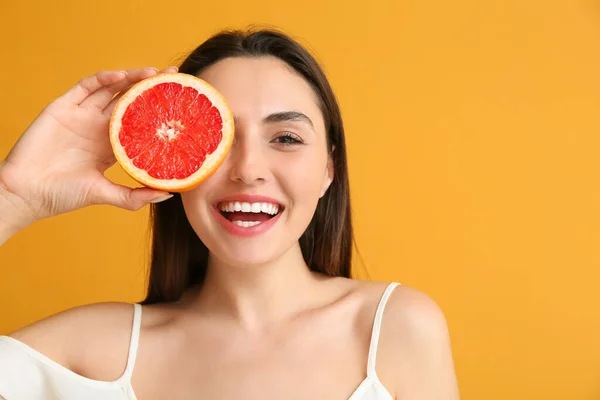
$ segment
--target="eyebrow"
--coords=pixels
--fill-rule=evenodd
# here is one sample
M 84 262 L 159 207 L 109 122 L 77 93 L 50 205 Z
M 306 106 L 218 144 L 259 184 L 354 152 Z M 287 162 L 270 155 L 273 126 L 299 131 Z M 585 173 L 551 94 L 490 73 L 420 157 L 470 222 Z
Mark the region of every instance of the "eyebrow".
M 307 124 L 314 130 L 314 125 L 312 121 L 308 116 L 303 113 L 296 111 L 282 111 L 273 113 L 263 118 L 263 124 L 265 124 L 291 121 L 292 122 L 303 122 Z M 234 117 L 234 121 L 239 121 L 238 117 Z

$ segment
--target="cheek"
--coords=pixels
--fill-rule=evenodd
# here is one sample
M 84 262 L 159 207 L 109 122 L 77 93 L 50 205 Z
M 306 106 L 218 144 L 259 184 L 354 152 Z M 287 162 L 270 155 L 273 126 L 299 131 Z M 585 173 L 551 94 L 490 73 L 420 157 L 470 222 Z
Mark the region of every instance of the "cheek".
M 188 221 L 191 225 L 195 232 L 200 236 L 202 236 L 202 232 L 206 230 L 207 226 L 205 222 L 202 222 L 207 218 L 202 214 L 206 214 L 205 209 L 206 208 L 199 195 L 199 193 L 194 190 L 190 192 L 182 193 L 182 201 L 185 213 Z
M 226 173 L 222 167 L 220 167 L 208 178 L 198 186 L 191 190 L 181 194 L 184 205 L 205 204 L 208 200 L 210 194 L 215 192 L 222 184 L 223 180 L 226 179 Z
M 197 187 L 181 194 L 183 204 L 188 220 L 196 231 L 202 231 L 206 229 L 206 222 L 210 218 L 211 206 L 208 200 L 209 193 L 213 193 L 216 186 L 218 170 L 214 175 L 209 178 Z
M 298 207 L 314 209 L 319 199 L 325 174 L 325 161 L 318 157 L 313 156 L 311 157 L 287 157 L 284 168 L 281 172 L 277 179 L 282 185 L 289 199 L 295 207 Z

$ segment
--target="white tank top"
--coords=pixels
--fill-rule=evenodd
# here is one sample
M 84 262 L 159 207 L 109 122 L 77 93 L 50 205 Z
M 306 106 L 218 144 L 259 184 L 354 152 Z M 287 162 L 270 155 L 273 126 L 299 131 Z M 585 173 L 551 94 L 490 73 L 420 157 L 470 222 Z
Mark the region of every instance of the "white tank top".
M 0 395 L 9 400 L 136 400 L 131 381 L 138 346 L 141 323 L 142 306 L 134 303 L 134 317 L 129 352 L 126 369 L 122 376 L 115 381 L 109 382 L 94 380 L 79 375 L 54 361 L 16 339 L 6 336 L 0 336 Z M 392 292 L 399 283 L 390 283 L 386 289 L 378 305 L 374 320 L 367 364 L 367 376 L 348 400 L 394 400 L 391 395 L 379 380 L 375 370 L 376 356 L 384 308 Z

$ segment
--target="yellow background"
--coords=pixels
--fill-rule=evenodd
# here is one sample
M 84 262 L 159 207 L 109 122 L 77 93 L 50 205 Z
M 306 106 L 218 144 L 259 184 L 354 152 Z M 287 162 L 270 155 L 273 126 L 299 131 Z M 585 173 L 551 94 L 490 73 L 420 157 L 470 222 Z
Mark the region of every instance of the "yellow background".
M 600 160 L 600 2 L 589 0 L 485 0 L 323 1 L 125 1 L 20 2 L 3 0 L 0 4 L 0 107 L 2 114 L 0 157 L 4 155 L 43 106 L 84 76 L 99 70 L 170 65 L 218 29 L 262 22 L 283 28 L 309 46 L 322 62 L 339 97 L 347 128 L 351 177 L 358 242 L 370 279 L 400 281 L 425 291 L 442 306 L 448 319 L 462 399 L 600 399 Z M 143 294 L 147 210 L 134 213 L 108 207 L 94 207 L 37 223 L 16 236 L 0 249 L 0 334 L 67 308 L 96 301 L 139 301 Z M 108 174 L 120 182 L 131 183 L 117 167 Z

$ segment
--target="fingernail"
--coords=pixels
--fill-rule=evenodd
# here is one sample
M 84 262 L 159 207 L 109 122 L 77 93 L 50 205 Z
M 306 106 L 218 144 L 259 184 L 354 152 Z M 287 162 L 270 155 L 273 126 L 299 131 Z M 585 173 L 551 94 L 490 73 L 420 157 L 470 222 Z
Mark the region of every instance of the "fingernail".
M 151 69 L 157 72 L 159 72 L 158 68 L 152 67 L 148 67 L 148 69 Z
M 173 197 L 173 194 L 168 194 L 170 195 L 161 196 L 157 198 L 153 199 L 148 202 L 152 203 L 159 203 L 169 199 Z
M 172 66 L 169 68 L 173 68 L 176 70 L 174 71 L 179 71 L 179 68 L 176 66 Z

